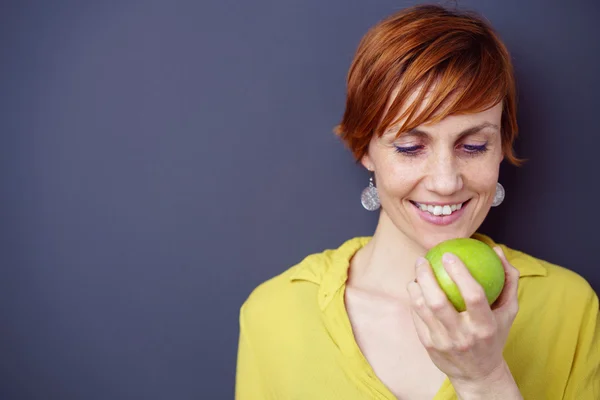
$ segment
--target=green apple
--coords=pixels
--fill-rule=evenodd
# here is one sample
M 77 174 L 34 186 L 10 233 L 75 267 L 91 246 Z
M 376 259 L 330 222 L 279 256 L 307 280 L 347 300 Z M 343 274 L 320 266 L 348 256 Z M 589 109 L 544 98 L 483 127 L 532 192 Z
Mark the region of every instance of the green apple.
M 443 265 L 442 258 L 443 254 L 448 253 L 452 253 L 460 259 L 469 271 L 473 277 L 483 288 L 489 304 L 491 305 L 499 296 L 504 286 L 505 280 L 505 273 L 500 259 L 493 249 L 485 243 L 475 239 L 469 238 L 458 238 L 442 242 L 429 250 L 425 257 L 431 265 L 436 278 L 440 286 L 457 311 L 461 312 L 466 310 L 466 306 L 458 288 L 447 273 Z

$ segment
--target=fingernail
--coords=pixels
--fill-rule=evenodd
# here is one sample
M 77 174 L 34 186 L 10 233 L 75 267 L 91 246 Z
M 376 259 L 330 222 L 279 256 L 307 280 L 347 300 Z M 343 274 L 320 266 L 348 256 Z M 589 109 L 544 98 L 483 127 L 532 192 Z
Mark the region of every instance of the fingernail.
M 500 246 L 496 246 L 495 245 L 494 250 L 497 254 L 499 257 L 503 258 L 504 256 L 504 254 Z
M 416 259 L 415 275 L 417 275 L 417 276 L 421 274 L 426 260 L 424 258 L 420 257 Z
M 427 261 L 424 257 L 418 257 L 416 262 L 417 266 L 421 266 L 424 265 Z
M 456 256 L 451 253 L 444 253 L 442 257 L 442 261 L 449 264 L 452 264 L 456 262 Z

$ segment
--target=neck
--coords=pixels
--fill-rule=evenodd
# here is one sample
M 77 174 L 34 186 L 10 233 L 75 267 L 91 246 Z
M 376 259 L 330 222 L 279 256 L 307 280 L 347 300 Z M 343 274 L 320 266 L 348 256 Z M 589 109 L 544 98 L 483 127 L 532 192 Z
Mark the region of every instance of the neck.
M 384 211 L 381 211 L 379 221 L 371 241 L 357 252 L 351 262 L 349 274 L 348 285 L 364 290 L 400 299 L 408 299 L 406 288 L 409 282 L 415 279 L 415 265 L 417 257 L 425 255 L 426 250 L 404 234 L 395 226 Z

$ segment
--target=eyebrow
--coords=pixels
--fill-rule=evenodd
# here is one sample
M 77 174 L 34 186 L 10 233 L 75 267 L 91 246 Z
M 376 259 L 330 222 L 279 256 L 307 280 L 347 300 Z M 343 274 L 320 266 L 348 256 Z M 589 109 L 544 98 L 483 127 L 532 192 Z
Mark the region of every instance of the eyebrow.
M 485 122 L 478 125 L 468 128 L 464 130 L 459 133 L 457 139 L 463 138 L 468 135 L 474 134 L 484 129 L 488 128 L 492 128 L 496 130 L 500 130 L 498 125 L 489 122 Z M 414 128 L 400 135 L 401 136 L 414 136 L 428 138 L 430 135 L 426 132 L 417 128 Z

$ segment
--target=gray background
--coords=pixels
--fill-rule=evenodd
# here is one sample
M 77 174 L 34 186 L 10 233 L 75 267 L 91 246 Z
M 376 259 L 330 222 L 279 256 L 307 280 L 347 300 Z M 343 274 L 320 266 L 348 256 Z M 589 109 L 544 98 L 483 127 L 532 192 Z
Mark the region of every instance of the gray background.
M 343 113 L 346 73 L 360 37 L 379 19 L 414 2 L 353 0 L 155 1 L 53 1 L 4 1 L 0 3 L 0 200 L 0 399 L 231 399 L 233 394 L 239 306 L 256 285 L 288 268 L 309 253 L 332 247 L 353 236 L 371 234 L 377 216 L 361 209 L 358 195 L 369 179 L 331 132 Z M 482 229 L 500 241 L 581 273 L 599 291 L 598 253 L 598 122 L 600 7 L 595 1 L 491 0 L 459 3 L 481 11 L 499 31 L 512 52 L 519 80 L 521 138 L 516 149 L 531 161 L 520 169 L 502 167 L 501 179 L 507 190 L 506 203 L 492 212 Z

